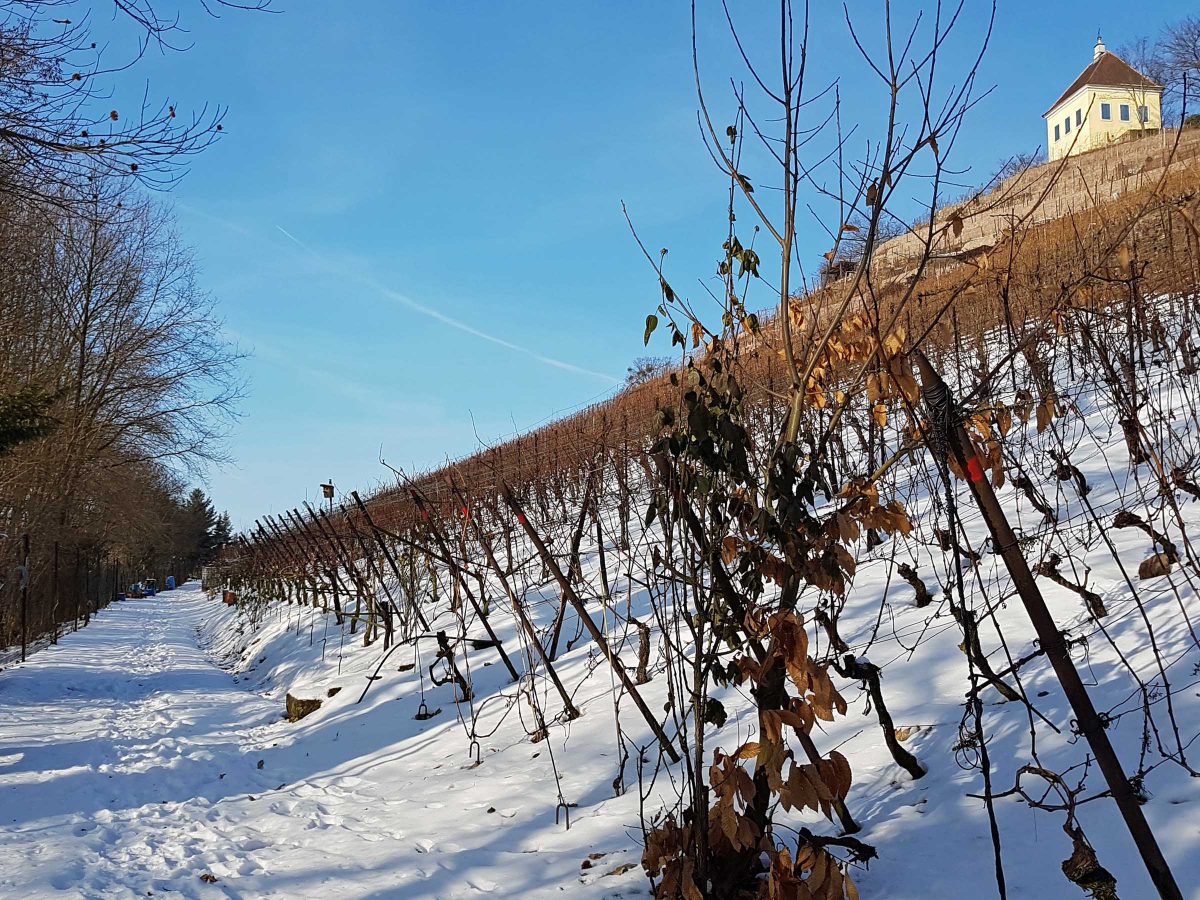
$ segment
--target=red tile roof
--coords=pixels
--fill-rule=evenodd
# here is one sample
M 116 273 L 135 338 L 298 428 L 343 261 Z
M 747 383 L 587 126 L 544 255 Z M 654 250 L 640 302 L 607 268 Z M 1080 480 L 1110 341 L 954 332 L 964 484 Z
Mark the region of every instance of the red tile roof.
M 1162 86 L 1138 72 L 1122 59 L 1113 53 L 1105 51 L 1090 65 L 1081 74 L 1050 108 L 1045 115 L 1056 108 L 1065 100 L 1085 86 L 1127 87 L 1162 91 Z

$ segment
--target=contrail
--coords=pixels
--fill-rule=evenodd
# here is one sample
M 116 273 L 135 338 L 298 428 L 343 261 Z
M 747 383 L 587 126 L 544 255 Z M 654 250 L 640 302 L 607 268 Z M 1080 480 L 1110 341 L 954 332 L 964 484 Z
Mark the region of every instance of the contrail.
M 302 249 L 315 256 L 316 254 L 302 242 L 281 226 L 277 225 L 275 227 L 290 240 Z
M 544 355 L 534 350 L 488 333 L 430 307 L 386 286 L 361 272 L 348 271 L 332 264 L 325 258 L 281 226 L 275 225 L 276 229 L 300 248 L 329 268 L 351 277 L 390 300 L 441 323 L 475 337 L 528 356 L 544 364 L 578 374 L 601 379 L 614 384 L 620 380 L 608 374 L 587 369 L 568 362 Z

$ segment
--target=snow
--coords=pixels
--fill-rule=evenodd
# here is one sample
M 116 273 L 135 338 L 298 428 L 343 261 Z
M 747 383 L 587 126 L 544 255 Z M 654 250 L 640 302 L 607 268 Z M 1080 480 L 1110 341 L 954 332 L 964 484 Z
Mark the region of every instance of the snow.
M 583 717 L 552 722 L 548 741 L 530 742 L 537 725 L 522 688 L 532 684 L 548 720 L 557 718 L 563 704 L 542 675 L 513 686 L 494 650 L 471 651 L 465 661 L 477 697 L 457 704 L 452 685 L 433 687 L 418 675 L 433 662 L 431 641 L 399 647 L 370 682 L 383 653 L 314 609 L 275 603 L 260 623 L 189 585 L 151 599 L 114 603 L 85 628 L 0 674 L 0 896 L 296 898 L 646 897 L 650 890 L 640 868 L 638 759 L 621 764 L 614 731 L 611 673 L 587 637 L 578 638 L 555 664 Z M 915 782 L 891 761 L 864 692 L 838 680 L 850 713 L 813 733 L 821 752 L 840 749 L 854 770 L 848 805 L 880 859 L 852 874 L 864 897 L 913 898 L 997 895 L 981 778 L 959 733 L 968 664 L 957 646 L 962 635 L 945 605 L 949 558 L 933 543 L 894 541 L 863 555 L 840 627 L 856 657 L 882 667 L 884 695 L 907 746 L 930 772 Z M 1098 708 L 1115 716 L 1110 735 L 1129 772 L 1142 751 L 1143 720 L 1133 671 L 1151 686 L 1157 725 L 1165 726 L 1163 678 L 1145 635 L 1153 627 L 1189 764 L 1200 763 L 1200 654 L 1189 630 L 1200 609 L 1188 570 L 1129 586 L 1071 489 L 1047 476 L 1037 485 L 1059 509 L 1059 528 L 1049 528 L 1011 483 L 997 493 L 1025 536 L 1063 553 L 1068 578 L 1084 571 L 1110 612 L 1099 629 L 1077 596 L 1043 578 L 1038 580 L 1057 621 L 1078 643 L 1073 654 Z M 1079 380 L 1064 399 L 1080 409 L 1039 437 L 1029 425 L 1032 459 L 1052 437 L 1068 447 L 1093 489 L 1088 499 L 1104 523 L 1134 496 L 1146 472 L 1129 467 L 1119 427 L 1093 387 Z M 996 800 L 1009 898 L 1083 898 L 1059 867 L 1072 851 L 1060 813 L 1035 810 L 1011 795 Z M 1145 812 L 1187 897 L 1200 900 L 1200 780 L 1161 756 L 1150 737 Z M 1060 772 L 1084 762 L 1083 740 L 1039 722 L 1034 748 L 1025 706 L 982 693 L 995 791 L 1009 790 L 1020 767 L 1033 761 Z M 1013 659 L 1033 650 L 1033 630 L 964 492 L 960 512 L 981 565 L 967 571 L 967 592 L 976 609 L 989 598 Z M 1078 818 L 1125 900 L 1155 896 L 1113 803 L 1102 798 L 1081 805 Z M 612 577 L 613 611 L 590 606 L 628 662 L 638 639 L 621 614 L 626 604 L 647 621 L 647 596 L 625 573 Z M 1040 714 L 1063 727 L 1072 716 L 1044 657 L 1021 669 L 1021 683 Z M 913 465 L 910 481 L 893 486 L 928 533 L 938 514 L 940 488 Z M 730 719 L 707 743 L 730 750 L 754 734 L 746 698 L 733 689 L 716 692 Z M 490 584 L 496 629 L 520 671 L 529 658 L 499 586 Z M 678 769 L 657 772 L 653 752 L 646 757 L 646 814 L 674 800 Z M 1149 538 L 1135 529 L 1106 531 L 1130 574 L 1151 551 Z M 933 605 L 917 610 L 911 589 L 892 573 L 892 555 L 913 562 L 935 596 Z M 1195 437 L 1179 399 L 1166 390 L 1147 405 L 1174 409 L 1180 455 Z M 633 743 L 648 747 L 654 740 L 630 701 L 620 706 L 621 727 Z M 656 650 L 644 696 L 656 713 L 666 704 L 666 679 Z M 324 701 L 320 709 L 296 724 L 282 719 L 286 693 Z M 554 590 L 533 586 L 529 611 L 542 628 L 558 605 Z M 989 625 L 981 633 L 997 670 L 1008 664 Z M 834 827 L 814 815 L 777 819 L 831 833 Z M 1200 502 L 1180 498 L 1189 529 L 1200 523 Z M 413 719 L 423 699 L 442 714 L 426 721 Z M 596 548 L 590 547 L 583 575 L 596 581 Z M 579 624 L 569 615 L 562 632 L 570 639 Z M 612 783 L 621 772 L 628 790 L 617 796 Z M 1092 766 L 1087 795 L 1101 782 Z M 455 627 L 445 612 L 433 627 Z
M 370 897 L 561 896 L 560 885 L 583 897 L 646 896 L 639 869 L 602 879 L 601 875 L 638 856 L 623 826 L 637 823 L 610 809 L 605 786 L 583 791 L 589 768 L 566 780 L 579 802 L 569 831 L 554 825 L 555 793 L 546 794 L 547 748 L 518 741 L 487 742 L 482 765 L 474 767 L 453 708 L 427 723 L 411 720 L 417 702 L 410 692 L 374 689 L 362 707 L 354 703 L 379 652 L 346 643 L 342 678 L 336 677 L 336 649 L 321 662 L 324 618 L 310 610 L 290 610 L 293 618 L 268 625 L 251 644 L 250 669 L 238 676 L 221 667 L 207 639 L 233 622 L 232 615 L 191 584 L 152 599 L 124 601 L 98 614 L 93 624 L 0 676 L 0 897 L 142 897 L 170 892 L 187 897 Z M 322 709 L 296 725 L 285 722 L 278 680 L 325 701 Z M 611 851 L 588 868 L 581 884 L 581 862 L 597 849 Z M 334 697 L 323 696 L 333 685 L 346 688 Z
M 585 714 L 551 739 L 571 814 L 571 830 L 555 824 L 556 793 L 546 743 L 530 744 L 511 712 L 492 737 L 481 738 L 482 764 L 475 767 L 446 686 L 428 695 L 444 713 L 426 723 L 412 720 L 420 695 L 413 680 L 391 672 L 355 704 L 379 651 L 340 635 L 318 611 L 283 608 L 259 631 L 237 636 L 235 614 L 190 585 L 153 599 L 125 601 L 101 613 L 92 625 L 0 676 L 0 897 L 137 897 L 174 892 L 186 897 L 550 897 L 634 897 L 648 894 L 638 866 L 618 876 L 604 874 L 638 859 L 637 789 L 614 799 L 610 784 L 616 769 L 606 674 L 578 697 Z M 932 772 L 911 783 L 880 750 L 874 720 L 853 715 L 822 746 L 841 744 L 856 768 L 851 808 L 882 857 L 857 879 L 867 897 L 957 896 L 963 885 L 978 881 L 982 895 L 990 893 L 990 846 L 973 775 L 958 771 L 950 747 L 957 736 L 957 660 L 948 655 L 898 687 L 892 666 L 885 682 L 897 722 L 921 727 L 908 743 Z M 1000 801 L 1011 897 L 1072 896 L 1056 867 L 1070 848 L 1052 815 Z M 1147 783 L 1156 798 L 1146 809 L 1183 884 L 1198 884 L 1200 817 L 1196 783 L 1164 766 Z M 1084 807 L 1084 826 L 1127 897 L 1150 897 L 1113 810 Z M 281 720 L 286 689 L 325 700 L 321 709 L 295 725 Z M 498 664 L 472 672 L 479 692 L 510 690 Z M 1020 729 L 1008 726 L 994 733 L 994 761 L 1024 739 Z M 582 679 L 586 648 L 565 656 L 567 683 Z M 1057 721 L 1066 712 L 1048 700 L 1042 711 Z M 583 871 L 580 864 L 594 851 L 606 854 Z M 1044 673 L 1028 689 L 1052 687 Z M 493 726 L 485 713 L 480 733 Z M 1043 760 L 1056 753 L 1043 743 Z

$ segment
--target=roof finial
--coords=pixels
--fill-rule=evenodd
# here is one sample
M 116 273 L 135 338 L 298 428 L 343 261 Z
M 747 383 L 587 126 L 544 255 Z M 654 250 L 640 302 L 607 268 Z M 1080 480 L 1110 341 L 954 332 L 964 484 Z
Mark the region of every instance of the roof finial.
M 1098 29 L 1097 36 L 1097 40 L 1094 49 L 1094 61 L 1098 60 L 1102 54 L 1106 53 L 1106 49 L 1099 31 Z

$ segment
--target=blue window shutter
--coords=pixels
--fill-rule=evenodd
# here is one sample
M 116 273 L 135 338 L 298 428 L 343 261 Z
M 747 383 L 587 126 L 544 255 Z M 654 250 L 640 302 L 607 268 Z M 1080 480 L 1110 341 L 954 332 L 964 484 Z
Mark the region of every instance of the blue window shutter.
M 1057 142 L 1060 138 L 1060 126 L 1056 124 L 1054 127 L 1054 140 Z
M 1120 109 L 1120 115 L 1121 121 L 1129 121 L 1130 115 L 1129 106 L 1126 104 L 1121 104 Z
M 1111 107 L 1109 103 L 1101 103 L 1101 118 L 1104 120 L 1111 120 Z

